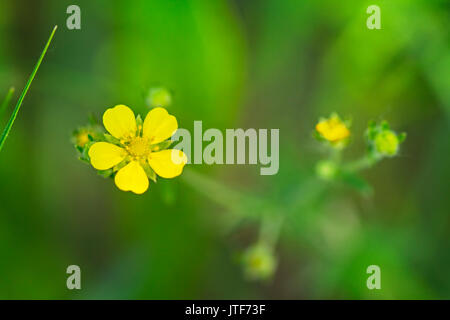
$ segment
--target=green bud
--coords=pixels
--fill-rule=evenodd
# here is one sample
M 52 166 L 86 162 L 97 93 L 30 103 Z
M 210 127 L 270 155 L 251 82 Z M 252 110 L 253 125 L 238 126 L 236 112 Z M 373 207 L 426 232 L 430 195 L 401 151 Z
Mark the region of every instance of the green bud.
M 75 146 L 78 147 L 84 148 L 86 144 L 90 143 L 89 142 L 102 140 L 103 136 L 103 131 L 100 126 L 92 125 L 88 125 L 86 126 L 80 127 L 73 132 L 72 135 L 72 141 Z
M 162 87 L 154 87 L 156 88 L 151 88 L 147 97 L 147 105 L 150 107 L 162 107 L 166 108 L 167 107 L 171 104 L 172 100 L 172 96 L 170 92 L 166 88 Z
M 274 273 L 276 268 L 277 262 L 271 250 L 266 246 L 259 244 L 260 245 L 255 245 L 247 249 L 243 256 L 243 264 L 245 276 L 250 280 L 265 280 L 271 277 Z
M 374 157 L 379 159 L 383 157 L 392 157 L 398 154 L 399 149 L 400 145 L 406 137 L 405 133 L 398 134 L 392 130 L 391 130 L 389 125 L 385 120 L 378 125 L 373 123 L 369 124 L 368 128 L 366 132 L 366 137 L 369 147 L 369 151 Z
M 324 161 L 319 161 L 316 166 L 316 173 L 318 177 L 324 180 L 328 181 L 333 179 L 336 175 L 338 171 L 338 167 L 335 162 L 327 160 L 322 160 Z
M 394 156 L 397 154 L 399 147 L 399 140 L 395 132 L 394 132 L 390 130 L 386 130 L 377 134 L 374 140 L 374 143 L 376 151 L 380 154 L 384 156 Z

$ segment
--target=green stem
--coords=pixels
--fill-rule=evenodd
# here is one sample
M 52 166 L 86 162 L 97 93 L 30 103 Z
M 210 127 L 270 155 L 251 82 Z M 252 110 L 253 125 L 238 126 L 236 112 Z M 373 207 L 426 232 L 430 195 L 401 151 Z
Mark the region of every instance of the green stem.
M 330 153 L 330 160 L 337 164 L 339 164 L 341 162 L 342 154 L 342 149 L 338 148 L 331 148 Z
M 283 225 L 284 217 L 280 215 L 267 215 L 262 218 L 259 236 L 259 242 L 264 244 L 273 250 L 274 250 L 275 246 L 278 241 L 281 230 Z
M 3 114 L 6 110 L 12 98 L 13 94 L 15 90 L 15 88 L 14 87 L 10 87 L 6 96 L 3 102 L 0 107 L 0 118 L 1 118 Z
M 230 211 L 242 217 L 246 217 L 250 218 L 259 219 L 263 213 L 273 211 L 275 210 L 274 206 L 269 202 L 254 195 L 246 193 L 241 191 L 237 191 L 211 178 L 192 169 L 185 169 L 181 177 L 183 182 L 187 184 L 192 188 L 210 199 L 226 208 Z
M 371 167 L 379 160 L 375 158 L 375 157 L 367 155 L 366 155 L 361 158 L 352 162 L 345 166 L 346 171 L 355 172 L 370 168 Z
M 0 139 L 0 151 L 2 150 L 4 143 L 10 132 L 13 124 L 17 116 L 19 110 L 24 99 L 33 80 L 38 70 L 50 44 L 56 31 L 57 26 L 55 26 L 45 46 L 37 63 L 26 84 L 25 88 L 24 88 L 12 114 L 4 130 Z

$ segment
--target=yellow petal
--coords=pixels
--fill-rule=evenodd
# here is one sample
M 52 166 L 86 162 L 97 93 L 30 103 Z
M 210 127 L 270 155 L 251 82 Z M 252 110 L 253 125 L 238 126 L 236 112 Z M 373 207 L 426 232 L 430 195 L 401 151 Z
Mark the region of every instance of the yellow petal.
M 91 163 L 94 168 L 98 170 L 106 170 L 111 168 L 121 162 L 125 158 L 126 154 L 125 150 L 113 144 L 105 142 L 97 142 L 92 145 L 89 150 L 88 154 L 90 158 Z
M 332 119 L 321 121 L 316 125 L 316 129 L 325 139 L 329 141 L 334 142 L 347 138 L 350 134 L 350 132 L 346 126 L 343 122 L 335 118 L 330 118 Z
M 147 176 L 144 170 L 140 164 L 137 161 L 133 161 L 118 171 L 115 177 L 115 183 L 118 188 L 123 191 L 131 191 L 137 194 L 142 194 L 148 189 L 149 183 Z
M 103 115 L 103 123 L 106 129 L 110 134 L 116 138 L 120 139 L 124 139 L 136 136 L 136 121 L 135 116 L 132 110 L 128 107 L 124 105 L 118 105 L 113 108 L 110 108 L 105 111 Z
M 187 157 L 182 151 L 174 149 L 169 149 L 158 152 L 154 152 L 149 155 L 148 160 L 149 164 L 156 174 L 164 178 L 172 178 L 177 176 L 181 174 L 184 166 L 187 162 Z
M 147 115 L 144 121 L 143 128 L 143 136 L 149 138 L 151 144 L 155 144 L 163 141 L 171 137 L 175 132 L 178 128 L 178 124 L 176 118 L 173 116 L 168 114 L 168 112 L 163 108 L 158 107 L 151 110 Z

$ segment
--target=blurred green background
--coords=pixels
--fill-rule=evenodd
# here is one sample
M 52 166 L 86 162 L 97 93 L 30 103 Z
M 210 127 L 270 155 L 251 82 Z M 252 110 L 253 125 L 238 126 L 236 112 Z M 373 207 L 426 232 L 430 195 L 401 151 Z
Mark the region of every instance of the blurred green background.
M 4 96 L 11 85 L 16 86 L 16 101 L 55 23 L 60 27 L 25 101 L 0 157 L 0 299 L 93 299 L 104 298 L 127 299 L 260 299 L 345 299 L 450 298 L 450 254 L 449 145 L 450 91 L 449 8 L 447 0 L 302 1 L 298 0 L 163 0 L 131 1 L 1 0 L 0 5 L 0 95 Z M 280 172 L 274 176 L 260 176 L 257 166 L 188 166 L 184 172 L 196 171 L 226 191 L 211 195 L 200 182 L 195 188 L 184 176 L 171 180 L 161 179 L 142 196 L 119 191 L 112 182 L 99 177 L 91 167 L 79 161 L 70 139 L 71 131 L 86 122 L 90 111 L 100 116 L 106 108 L 122 103 L 145 115 L 145 100 L 149 87 L 162 84 L 174 92 L 170 113 L 176 116 L 181 127 L 192 129 L 194 120 L 203 120 L 203 128 L 280 128 Z M 363 133 L 370 119 L 387 119 L 394 129 L 409 133 L 398 157 L 384 161 L 362 174 L 375 190 L 370 198 L 343 184 L 326 185 L 314 177 L 314 164 L 324 156 L 310 134 L 318 118 L 334 111 L 353 119 L 352 142 L 344 156 L 352 160 L 364 152 Z M 248 282 L 236 257 L 256 241 L 259 223 L 241 211 L 265 212 L 264 208 L 245 202 L 247 193 L 274 205 L 270 212 L 286 217 L 275 252 L 279 265 L 270 282 Z M 82 291 L 66 289 L 66 268 L 73 263 L 82 269 Z M 381 266 L 381 290 L 366 289 L 366 267 L 372 264 Z M 73 3 L 81 7 L 81 30 L 66 29 L 66 8 Z M 366 8 L 373 4 L 380 5 L 382 30 L 368 30 Z M 226 192 L 237 192 L 243 198 L 228 209 Z M 0 122 L 3 127 L 9 117 L 6 113 Z

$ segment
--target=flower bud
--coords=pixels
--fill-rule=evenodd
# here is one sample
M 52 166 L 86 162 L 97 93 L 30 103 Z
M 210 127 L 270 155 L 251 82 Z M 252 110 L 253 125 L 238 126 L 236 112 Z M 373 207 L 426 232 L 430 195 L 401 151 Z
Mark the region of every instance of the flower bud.
M 328 181 L 333 179 L 336 175 L 338 171 L 338 167 L 335 162 L 326 160 L 322 160 L 324 161 L 319 161 L 316 166 L 316 173 L 318 177 L 324 180 Z
M 156 88 L 151 88 L 147 97 L 147 105 L 150 107 L 162 107 L 166 108 L 170 105 L 172 101 L 172 97 L 170 91 L 163 87 L 154 87 Z
M 390 129 L 389 125 L 385 120 L 381 124 L 377 124 L 373 122 L 370 123 L 366 133 L 366 137 L 369 145 L 369 149 L 372 154 L 377 158 L 388 157 L 392 157 L 398 154 L 399 148 L 401 143 L 405 139 L 406 135 L 404 133 L 398 134 Z
M 399 140 L 397 136 L 394 132 L 390 130 L 386 130 L 376 135 L 374 142 L 375 148 L 378 153 L 385 156 L 394 156 L 397 154 L 399 147 Z
M 79 128 L 73 132 L 72 137 L 72 141 L 75 145 L 77 147 L 84 148 L 89 141 L 93 140 L 98 140 L 102 138 L 103 134 L 103 133 L 99 127 L 92 125 L 88 125 Z
M 269 278 L 274 274 L 276 267 L 277 262 L 271 250 L 267 246 L 259 244 L 260 245 L 255 245 L 247 249 L 243 256 L 243 260 L 244 272 L 247 278 L 251 280 L 265 280 Z

